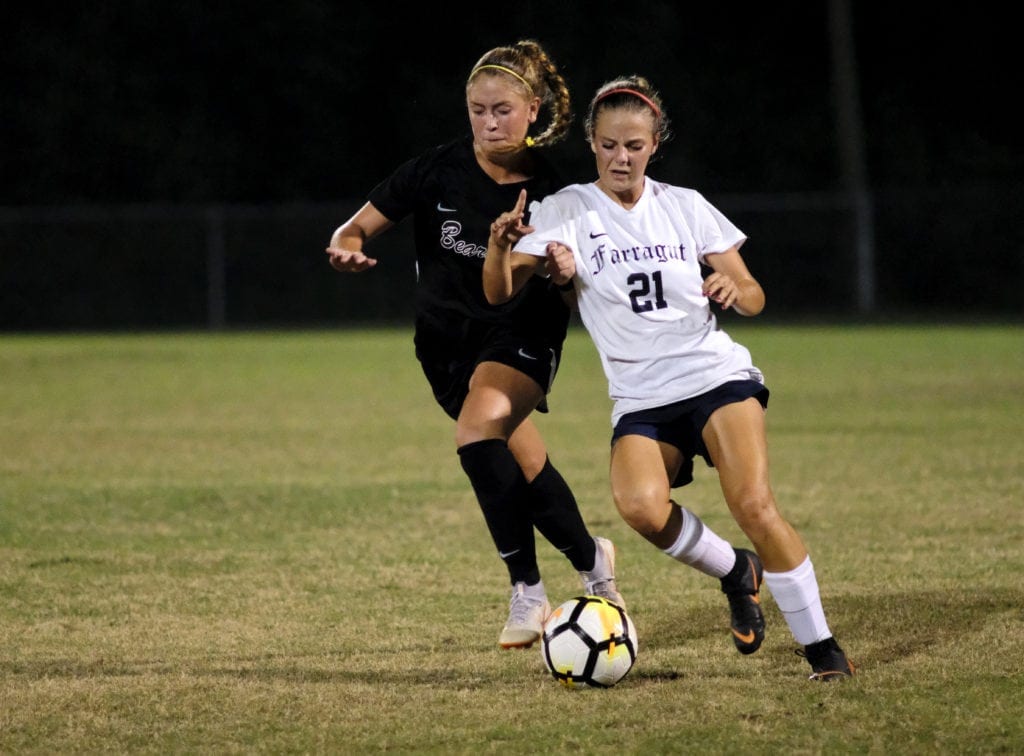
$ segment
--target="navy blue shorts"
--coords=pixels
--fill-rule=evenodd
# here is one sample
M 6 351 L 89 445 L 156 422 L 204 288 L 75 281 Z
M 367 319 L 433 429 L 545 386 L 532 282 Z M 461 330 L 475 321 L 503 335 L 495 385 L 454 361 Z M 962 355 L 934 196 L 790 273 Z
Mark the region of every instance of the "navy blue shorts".
M 714 466 L 702 437 L 702 432 L 712 412 L 727 404 L 741 402 L 751 397 L 756 397 L 764 408 L 768 405 L 769 391 L 762 383 L 752 380 L 738 380 L 725 383 L 701 395 L 660 407 L 628 413 L 621 418 L 613 430 L 612 444 L 623 435 L 639 435 L 670 444 L 678 449 L 683 455 L 683 462 L 676 477 L 671 484 L 672 488 L 684 486 L 693 481 L 693 459 L 699 454 L 710 468 Z

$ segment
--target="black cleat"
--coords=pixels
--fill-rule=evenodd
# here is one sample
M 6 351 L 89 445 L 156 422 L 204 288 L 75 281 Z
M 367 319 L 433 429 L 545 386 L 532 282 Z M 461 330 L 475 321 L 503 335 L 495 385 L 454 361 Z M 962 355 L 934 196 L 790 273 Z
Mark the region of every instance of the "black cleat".
M 854 675 L 855 668 L 832 636 L 822 641 L 807 645 L 801 650 L 797 650 L 797 654 L 806 658 L 812 667 L 813 673 L 809 676 L 810 680 L 828 682 L 840 680 Z
M 727 595 L 731 612 L 731 630 L 736 648 L 743 654 L 751 654 L 757 651 L 763 642 L 765 631 L 765 623 L 759 596 L 763 573 L 763 567 L 759 558 L 754 552 L 744 549 L 734 549 L 736 553 L 736 564 L 730 573 L 721 579 L 722 592 Z

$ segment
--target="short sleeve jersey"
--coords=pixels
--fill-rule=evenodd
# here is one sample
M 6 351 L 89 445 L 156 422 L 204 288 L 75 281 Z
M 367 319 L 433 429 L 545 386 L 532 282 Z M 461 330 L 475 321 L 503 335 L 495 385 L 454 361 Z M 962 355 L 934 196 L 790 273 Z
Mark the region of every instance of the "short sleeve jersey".
M 608 381 L 610 398 L 614 401 L 612 424 L 628 412 L 659 407 L 702 394 L 731 379 L 764 380 L 747 350 L 721 330 L 702 290 L 701 264 L 705 257 L 743 244 L 747 237 L 698 192 L 646 178 L 643 193 L 634 207 L 627 210 L 607 196 L 596 184 L 573 184 L 531 207 L 531 223 L 536 229 L 516 244 L 516 251 L 542 256 L 548 241 L 560 241 L 573 250 L 576 264 L 575 282 L 581 318 L 597 348 Z
M 524 182 L 499 185 L 477 165 L 471 139 L 467 137 L 432 149 L 408 161 L 372 190 L 368 199 L 385 217 L 396 223 L 412 214 L 417 263 L 416 322 L 417 350 L 467 355 L 495 337 L 496 331 L 525 335 L 530 341 L 560 350 L 565 337 L 570 313 L 557 290 L 548 279 L 535 276 L 514 299 L 502 305 L 489 305 L 483 292 L 482 271 L 492 221 L 515 205 L 521 189 L 526 188 L 528 199 L 541 199 L 565 185 L 553 167 L 538 151 L 534 151 L 535 176 Z

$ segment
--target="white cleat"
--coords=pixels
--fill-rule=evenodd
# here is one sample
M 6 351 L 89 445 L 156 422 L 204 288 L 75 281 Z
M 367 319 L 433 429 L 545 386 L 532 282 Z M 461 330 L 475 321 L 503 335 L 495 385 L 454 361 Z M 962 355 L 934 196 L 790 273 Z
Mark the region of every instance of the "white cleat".
M 602 597 L 624 609 L 626 605 L 622 596 L 617 589 L 614 572 L 615 560 L 615 546 L 609 539 L 601 537 L 594 537 L 596 547 L 595 564 L 593 570 L 579 572 L 586 594 Z
M 551 608 L 542 585 L 528 586 L 523 582 L 518 582 L 513 587 L 508 619 L 499 637 L 499 644 L 503 649 L 520 648 L 529 648 L 541 638 L 545 619 L 550 614 Z

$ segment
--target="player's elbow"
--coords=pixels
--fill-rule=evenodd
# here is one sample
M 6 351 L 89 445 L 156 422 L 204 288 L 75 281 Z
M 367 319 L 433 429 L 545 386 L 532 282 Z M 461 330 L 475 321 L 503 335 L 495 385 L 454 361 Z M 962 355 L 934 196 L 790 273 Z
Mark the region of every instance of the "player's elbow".
M 486 299 L 490 305 L 499 305 L 503 304 L 507 302 L 511 299 L 511 296 L 503 295 L 488 294 L 485 290 Z

